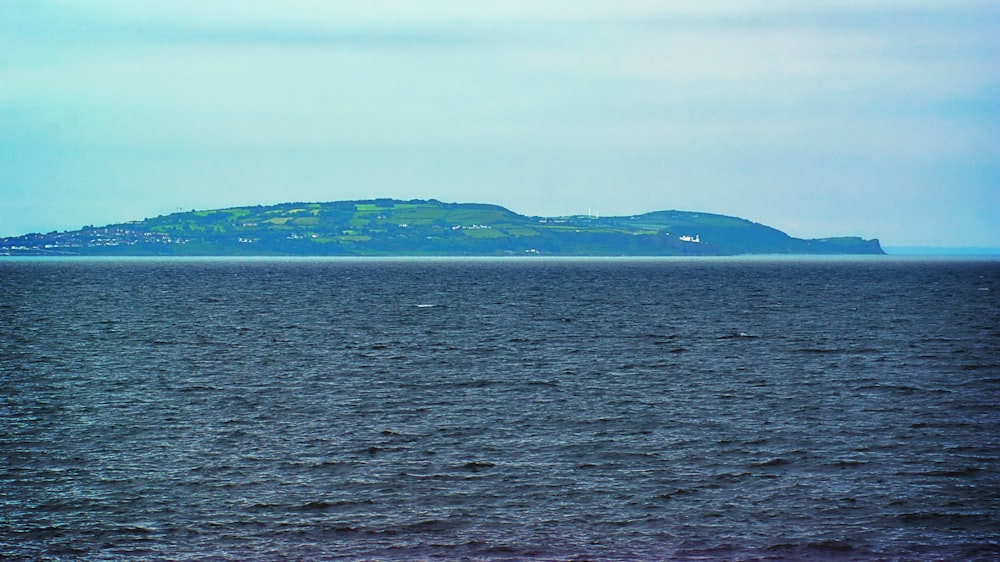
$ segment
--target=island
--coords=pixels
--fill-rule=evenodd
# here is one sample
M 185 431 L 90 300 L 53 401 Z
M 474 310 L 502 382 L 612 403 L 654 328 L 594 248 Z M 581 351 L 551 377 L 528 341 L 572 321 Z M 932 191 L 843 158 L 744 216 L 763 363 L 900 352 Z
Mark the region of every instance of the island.
M 556 217 L 523 216 L 498 205 L 475 203 L 451 203 L 429 200 L 373 199 L 316 203 L 292 203 L 182 212 L 102 227 L 85 226 L 81 230 L 0 238 L 0 256 L 61 256 L 724 256 L 754 254 L 884 254 L 878 240 L 853 237 L 798 239 L 776 229 L 744 219 L 711 213 L 666 210 L 627 216 L 580 215 Z

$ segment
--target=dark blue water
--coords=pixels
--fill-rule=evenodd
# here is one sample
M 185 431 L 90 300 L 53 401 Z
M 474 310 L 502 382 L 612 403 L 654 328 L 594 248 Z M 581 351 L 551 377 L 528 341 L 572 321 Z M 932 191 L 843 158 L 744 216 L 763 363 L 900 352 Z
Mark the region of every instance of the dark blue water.
M 0 261 L 0 558 L 33 560 L 458 559 L 994 560 L 1000 558 L 1000 261 L 904 261 L 885 258 L 858 260 L 222 260 Z

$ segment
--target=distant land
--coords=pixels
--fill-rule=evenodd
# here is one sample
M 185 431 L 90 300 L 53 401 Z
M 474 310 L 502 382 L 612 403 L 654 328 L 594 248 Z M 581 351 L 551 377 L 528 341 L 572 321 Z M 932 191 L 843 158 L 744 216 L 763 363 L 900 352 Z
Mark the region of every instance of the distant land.
M 753 254 L 884 254 L 878 241 L 852 237 L 798 239 L 770 227 L 732 216 L 671 210 L 616 217 L 583 215 L 559 217 L 528 217 L 495 205 L 472 203 L 446 203 L 435 200 L 374 199 L 317 203 L 296 203 L 183 212 L 101 227 L 85 226 L 81 230 L 0 238 L 0 255 L 59 256 L 592 256 L 719 256 Z
M 892 247 L 885 247 L 884 249 L 889 255 L 912 256 L 1000 256 L 1000 248 L 980 247 L 947 247 L 925 246 L 896 246 Z

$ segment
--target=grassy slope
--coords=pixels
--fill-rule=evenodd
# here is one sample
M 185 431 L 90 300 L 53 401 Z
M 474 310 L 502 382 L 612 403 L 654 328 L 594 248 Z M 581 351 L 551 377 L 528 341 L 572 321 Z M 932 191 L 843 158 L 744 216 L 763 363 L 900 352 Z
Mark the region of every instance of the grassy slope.
M 84 253 L 222 255 L 521 255 L 528 253 L 576 255 L 728 255 L 750 253 L 872 253 L 872 243 L 853 238 L 806 241 L 792 238 L 778 230 L 737 218 L 704 213 L 662 211 L 627 217 L 526 217 L 495 205 L 442 203 L 437 201 L 379 199 L 322 203 L 297 203 L 176 213 L 116 227 L 148 232 L 186 242 L 182 244 L 137 244 L 90 250 Z M 683 241 L 680 237 L 696 237 L 700 242 Z

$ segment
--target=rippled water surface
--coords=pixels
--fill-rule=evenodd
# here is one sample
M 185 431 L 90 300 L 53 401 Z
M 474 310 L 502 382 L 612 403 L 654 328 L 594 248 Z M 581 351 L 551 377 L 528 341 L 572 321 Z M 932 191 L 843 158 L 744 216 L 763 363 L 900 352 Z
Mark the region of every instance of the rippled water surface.
M 36 560 L 461 559 L 477 560 L 792 559 L 998 559 L 1000 547 L 1000 262 L 884 260 L 213 260 L 0 260 L 0 558 Z

